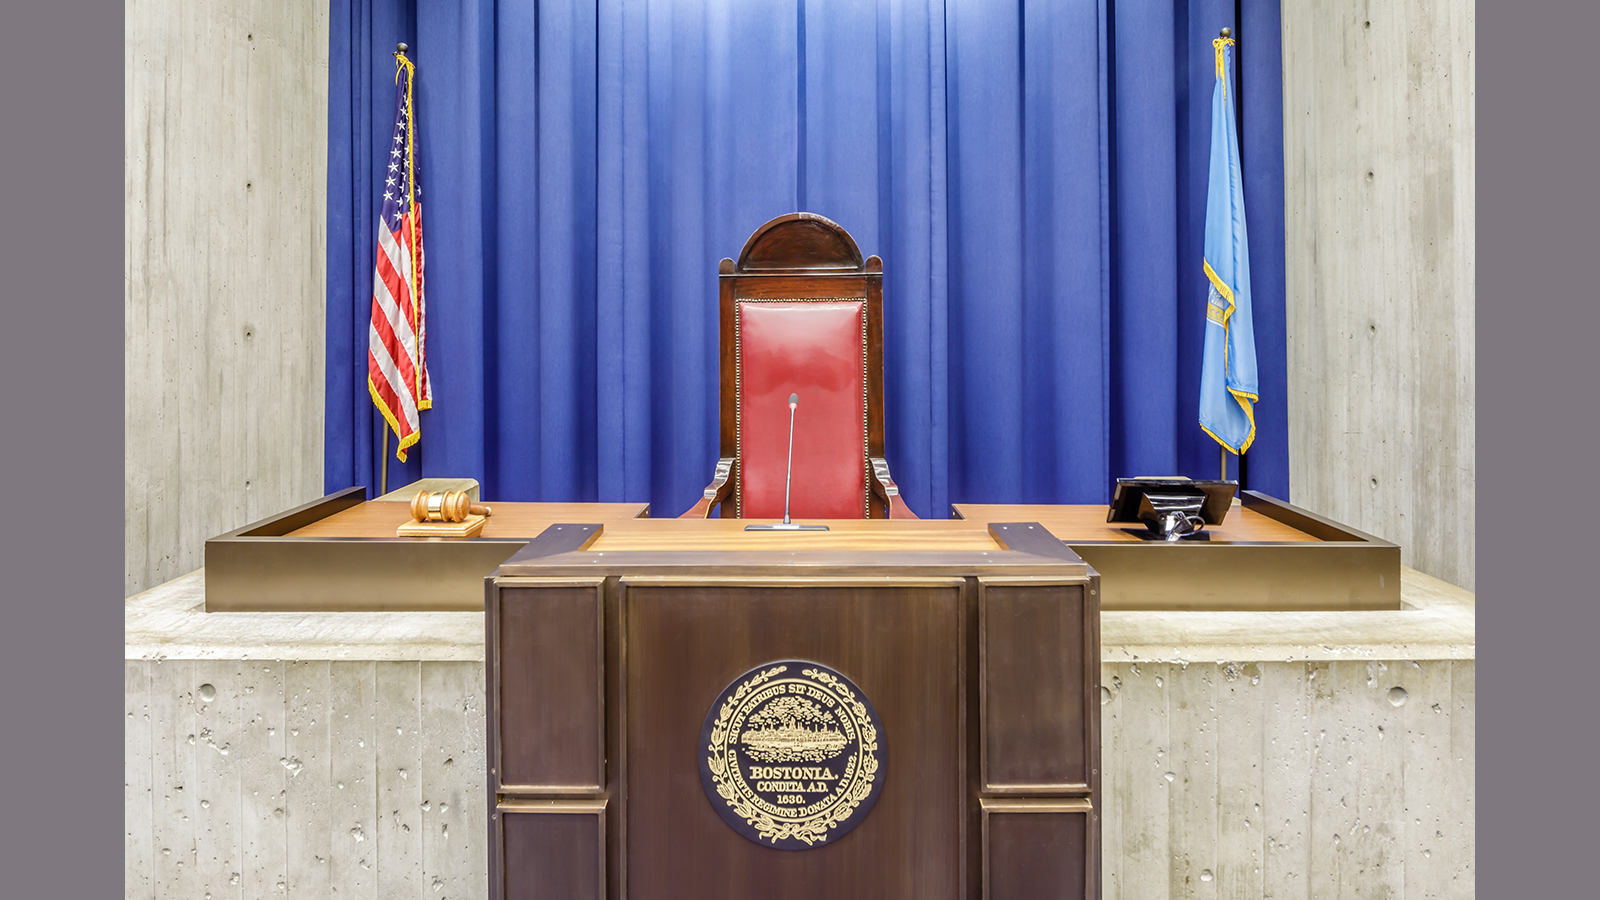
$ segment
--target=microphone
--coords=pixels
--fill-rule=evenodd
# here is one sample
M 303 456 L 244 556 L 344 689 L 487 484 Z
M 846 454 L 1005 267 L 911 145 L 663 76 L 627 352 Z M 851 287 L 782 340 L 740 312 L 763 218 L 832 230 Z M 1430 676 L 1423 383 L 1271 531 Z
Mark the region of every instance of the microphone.
M 786 469 L 785 498 L 785 508 L 783 524 L 791 524 L 790 515 L 790 489 L 792 474 L 792 447 L 794 420 L 798 402 L 797 393 L 791 393 L 788 404 L 790 414 L 790 421 L 787 464 Z
M 792 523 L 790 517 L 790 489 L 792 477 L 793 447 L 793 439 L 795 415 L 798 403 L 797 393 L 791 393 L 788 403 L 790 415 L 788 450 L 788 459 L 785 484 L 785 498 L 784 517 L 782 523 L 764 524 L 752 524 L 745 527 L 746 531 L 782 530 L 787 531 L 826 531 L 830 529 L 825 525 L 803 525 Z

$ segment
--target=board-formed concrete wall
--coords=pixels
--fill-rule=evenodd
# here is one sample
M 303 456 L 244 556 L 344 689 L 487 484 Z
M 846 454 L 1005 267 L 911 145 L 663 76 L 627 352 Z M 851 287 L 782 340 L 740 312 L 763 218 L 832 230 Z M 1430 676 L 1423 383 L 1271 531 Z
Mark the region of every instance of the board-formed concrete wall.
M 422 897 L 461 900 L 487 897 L 487 805 L 484 739 L 484 667 L 480 661 L 360 661 L 128 660 L 126 666 L 125 895 L 128 900 L 201 897 L 364 898 Z
M 1103 665 L 1103 793 L 1108 799 L 1102 825 L 1105 900 L 1161 900 L 1182 897 L 1357 898 L 1472 898 L 1475 893 L 1475 664 L 1474 660 L 1298 662 L 1126 663 Z
M 1401 569 L 1401 610 L 1353 612 L 1114 611 L 1101 614 L 1102 858 L 1106 900 L 1165 900 L 1169 898 L 1471 898 L 1475 892 L 1475 596 L 1411 569 Z M 486 897 L 488 824 L 483 615 L 463 612 L 205 613 L 203 570 L 126 600 L 125 859 L 128 900 L 232 895 L 294 897 Z
M 1322 897 L 1467 898 L 1474 896 L 1475 662 L 1450 659 L 1103 664 L 1103 880 L 1106 900 L 1158 900 L 1181 897 Z M 224 896 L 473 898 L 487 895 L 487 848 L 483 663 L 465 661 L 128 660 L 126 664 L 126 898 Z
M 128 0 L 125 9 L 125 525 L 126 593 L 130 595 L 201 566 L 205 539 L 321 495 L 322 479 L 328 5 L 322 2 Z
M 1471 0 L 1285 0 L 1282 12 L 1291 500 L 1297 504 L 1400 544 L 1404 564 L 1472 590 L 1475 584 L 1474 6 Z

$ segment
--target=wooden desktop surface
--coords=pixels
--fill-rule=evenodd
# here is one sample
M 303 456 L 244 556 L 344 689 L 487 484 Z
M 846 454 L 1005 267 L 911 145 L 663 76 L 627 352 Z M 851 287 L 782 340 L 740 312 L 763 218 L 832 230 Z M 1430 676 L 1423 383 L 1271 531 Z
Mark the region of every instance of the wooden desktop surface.
M 645 503 L 507 503 L 490 502 L 492 514 L 485 524 L 482 538 L 509 540 L 532 540 L 554 523 L 603 523 L 608 529 L 618 522 L 632 521 L 649 506 Z M 287 537 L 308 538 L 395 538 L 397 527 L 411 520 L 409 502 L 383 501 L 367 501 L 328 516 L 289 533 Z
M 746 532 L 744 526 L 760 520 L 716 519 L 639 519 L 646 503 L 562 503 L 494 502 L 482 538 L 529 541 L 557 522 L 604 524 L 602 535 L 590 549 L 598 551 L 656 551 L 817 550 L 840 549 L 879 551 L 927 550 L 932 551 L 994 550 L 997 546 L 987 532 L 989 522 L 1039 522 L 1065 543 L 1139 541 L 1122 529 L 1129 525 L 1105 523 L 1105 505 L 1008 505 L 956 504 L 957 519 L 893 520 L 806 520 L 808 524 L 828 524 L 828 532 Z M 410 520 L 409 503 L 390 501 L 367 501 L 290 532 L 290 538 L 394 538 L 398 527 Z M 1208 527 L 1212 541 L 1285 543 L 1316 542 L 1317 538 L 1252 510 L 1235 505 L 1222 525 Z
M 999 546 L 989 537 L 985 523 L 950 520 L 862 520 L 806 521 L 830 525 L 828 532 L 745 532 L 745 525 L 764 520 L 638 518 L 646 503 L 570 503 L 490 502 L 492 513 L 485 525 L 482 538 L 532 540 L 554 523 L 602 523 L 603 535 L 588 549 L 602 551 L 857 550 L 882 551 L 911 550 L 995 550 Z M 395 538 L 397 527 L 411 520 L 408 502 L 367 501 L 290 532 L 289 538 Z
M 602 535 L 589 549 L 597 551 L 784 551 L 796 550 L 909 551 L 993 551 L 1001 548 L 988 534 L 986 522 L 964 522 L 957 520 L 805 520 L 805 524 L 826 524 L 829 532 L 745 531 L 745 525 L 775 521 L 769 519 L 693 519 L 641 520 L 606 524 Z
M 1142 527 L 1135 523 L 1109 523 L 1105 521 L 1108 507 L 1103 505 L 1032 505 L 966 504 L 953 504 L 955 514 L 972 523 L 1033 521 L 1043 525 L 1064 543 L 1111 542 L 1138 542 L 1142 540 L 1122 529 Z M 1205 528 L 1212 542 L 1316 543 L 1318 538 L 1255 511 L 1236 505 L 1231 508 L 1222 524 Z

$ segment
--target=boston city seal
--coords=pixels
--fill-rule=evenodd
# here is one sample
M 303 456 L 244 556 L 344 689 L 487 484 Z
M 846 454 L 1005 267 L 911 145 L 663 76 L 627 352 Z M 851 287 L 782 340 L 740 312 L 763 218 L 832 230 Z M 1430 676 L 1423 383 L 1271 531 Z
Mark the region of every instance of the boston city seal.
M 807 849 L 835 841 L 860 823 L 874 806 L 886 775 L 886 749 L 882 725 L 870 701 L 852 681 L 833 669 L 813 662 L 789 660 L 767 663 L 741 675 L 723 690 L 706 715 L 700 739 L 700 770 L 703 787 L 714 809 L 732 829 L 758 844 L 789 850 Z

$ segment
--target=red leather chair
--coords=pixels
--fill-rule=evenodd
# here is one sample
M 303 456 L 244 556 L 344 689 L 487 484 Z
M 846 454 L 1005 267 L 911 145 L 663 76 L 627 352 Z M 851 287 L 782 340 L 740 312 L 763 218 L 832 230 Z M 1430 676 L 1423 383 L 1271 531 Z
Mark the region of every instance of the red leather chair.
M 770 220 L 751 234 L 737 260 L 722 259 L 719 266 L 720 310 L 721 451 L 713 479 L 698 503 L 681 517 L 705 518 L 720 503 L 723 517 L 777 519 L 783 516 L 789 430 L 788 396 L 797 393 L 790 512 L 792 519 L 917 518 L 903 503 L 884 456 L 882 309 L 882 260 L 876 255 L 863 259 L 855 241 L 840 225 L 815 214 L 793 213 Z

